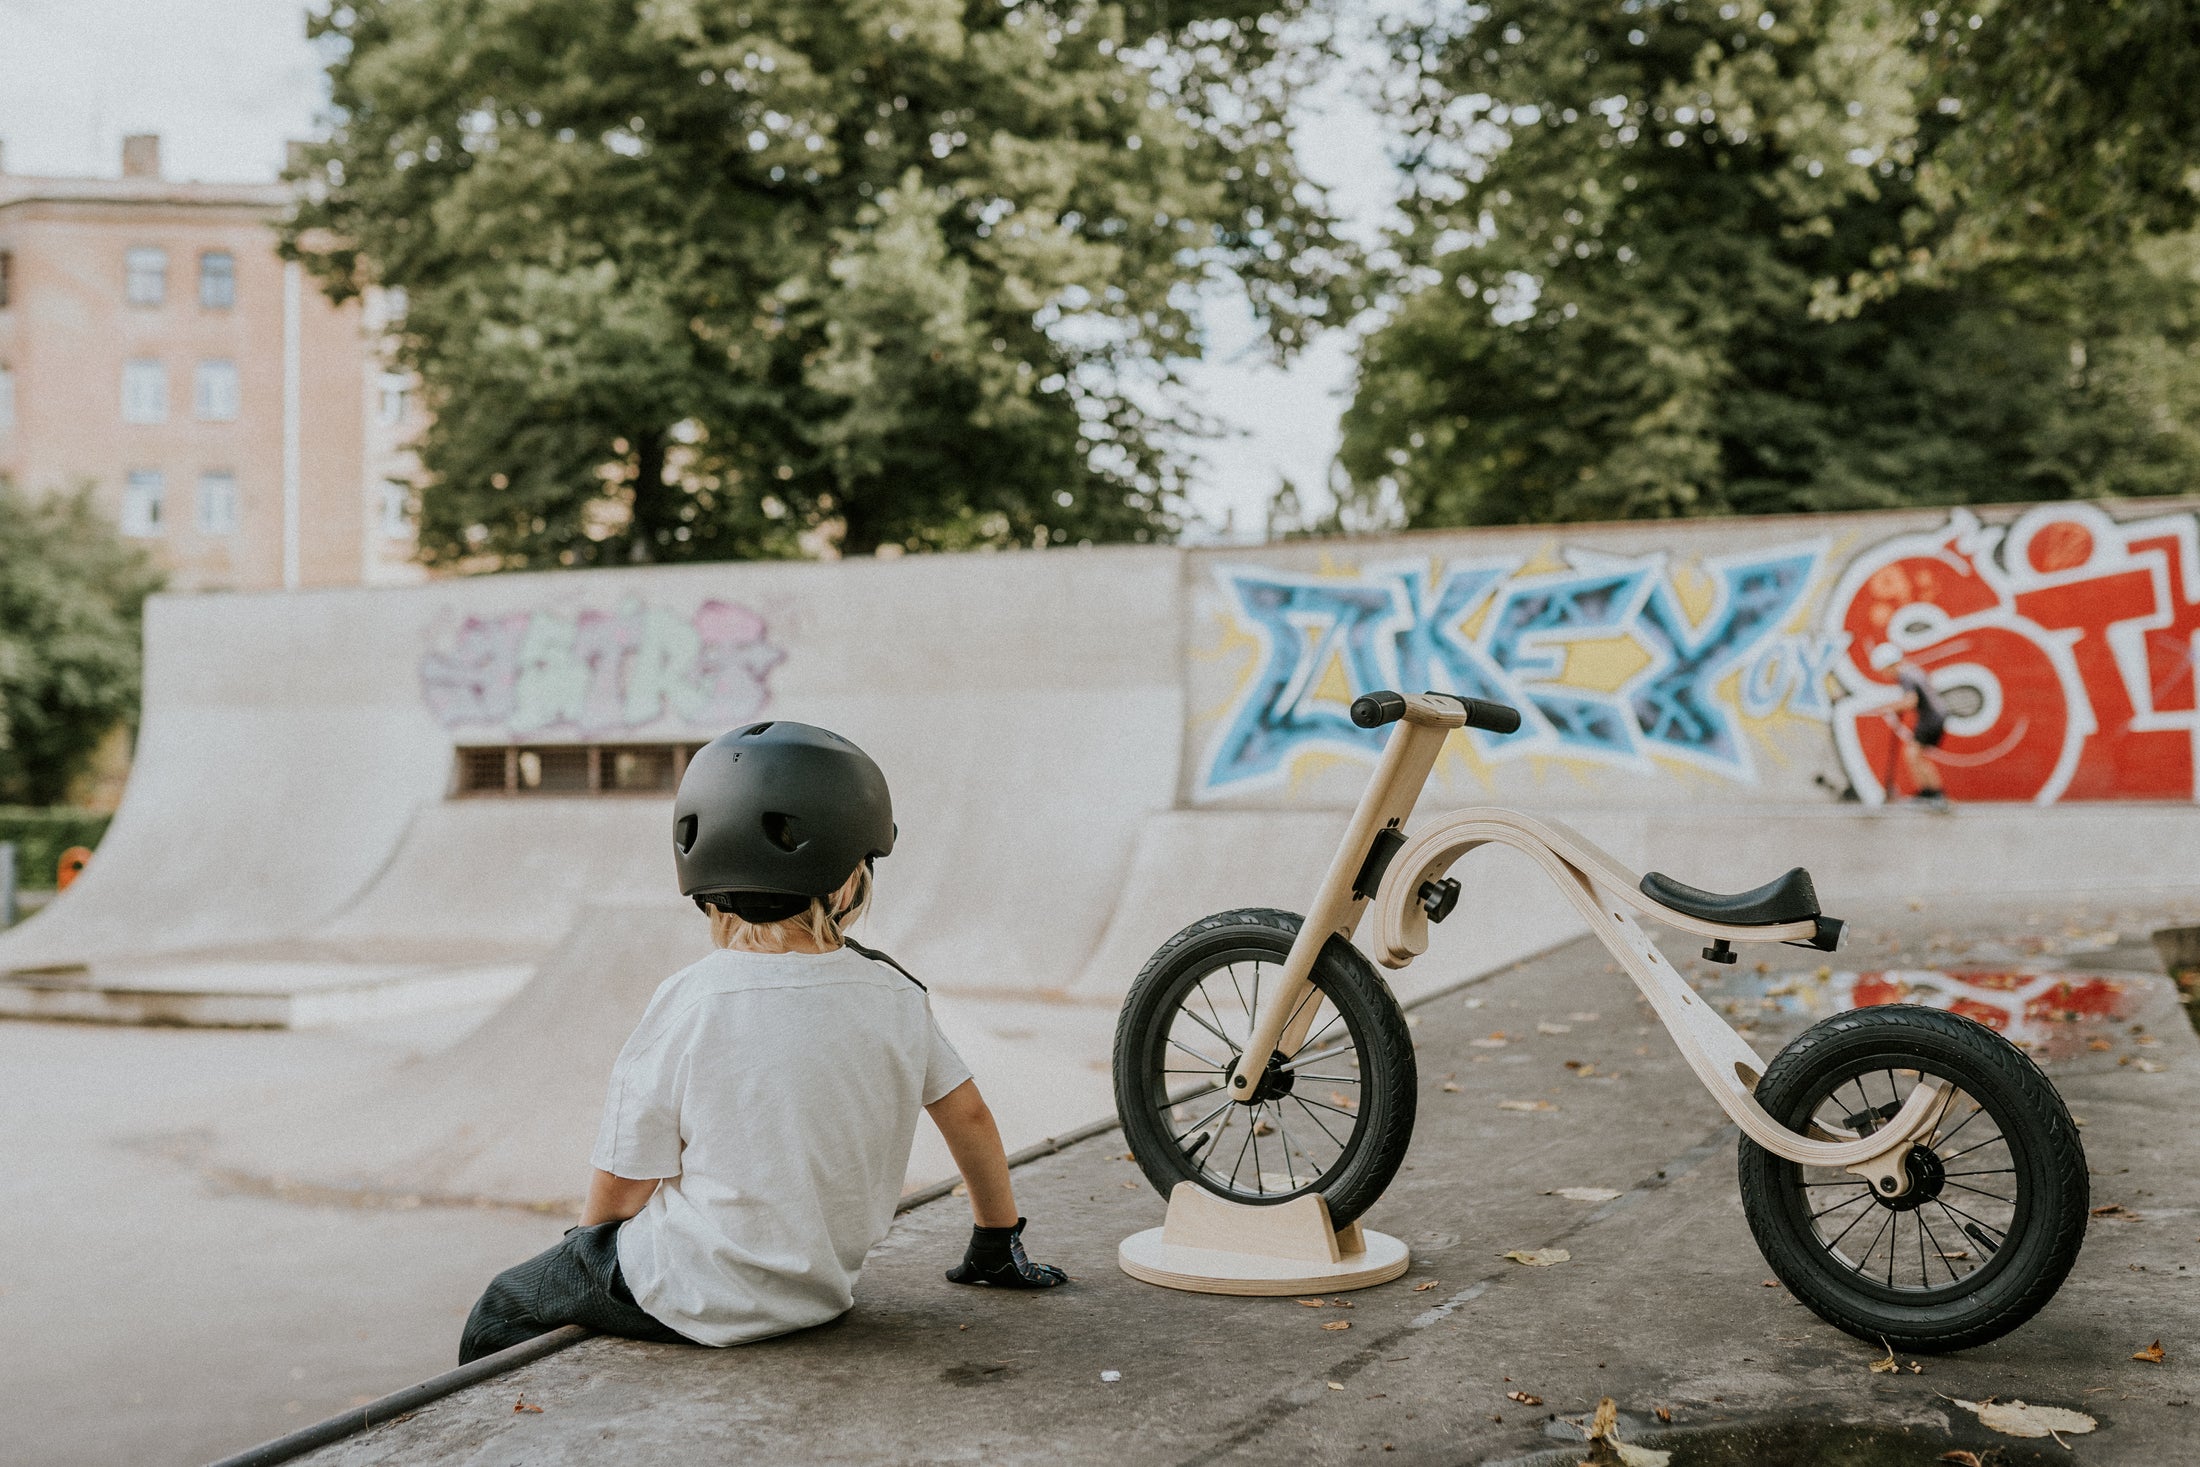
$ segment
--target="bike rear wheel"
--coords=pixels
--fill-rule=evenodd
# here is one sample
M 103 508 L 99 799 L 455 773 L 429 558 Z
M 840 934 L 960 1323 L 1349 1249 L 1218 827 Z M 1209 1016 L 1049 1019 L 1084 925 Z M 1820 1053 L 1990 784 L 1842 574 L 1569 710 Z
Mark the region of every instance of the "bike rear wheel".
M 1900 1198 L 1886 1199 L 1846 1170 L 1798 1166 L 1743 1139 L 1738 1172 L 1746 1216 L 1765 1259 L 1793 1295 L 1839 1329 L 1890 1348 L 1923 1353 L 1972 1348 L 2016 1329 L 2046 1305 L 2076 1260 L 2087 1224 L 2088 1187 L 2084 1152 L 2062 1099 L 2031 1059 L 1990 1029 L 1960 1016 L 1917 1006 L 1889 1005 L 1838 1015 L 1808 1030 L 1775 1056 L 1755 1094 L 1771 1116 L 1798 1132 L 1869 1134 L 1892 1118 L 1914 1089 L 1928 1081 L 1952 1086 L 1954 1099 L 1940 1122 L 1904 1159 L 1912 1184 Z
M 1417 1080 L 1407 1022 L 1392 993 L 1356 948 L 1333 936 L 1317 957 L 1305 1006 L 1313 1011 L 1306 1042 L 1292 1054 L 1276 1056 L 1250 1104 L 1231 1099 L 1229 1083 L 1266 998 L 1273 993 L 1302 919 L 1270 909 L 1242 909 L 1202 919 L 1171 938 L 1149 961 L 1130 991 L 1119 1019 L 1113 1061 L 1118 1112 L 1133 1154 L 1148 1179 L 1164 1196 L 1185 1180 L 1235 1202 L 1264 1206 L 1319 1192 L 1339 1228 L 1356 1218 L 1381 1195 L 1402 1162 L 1413 1129 Z

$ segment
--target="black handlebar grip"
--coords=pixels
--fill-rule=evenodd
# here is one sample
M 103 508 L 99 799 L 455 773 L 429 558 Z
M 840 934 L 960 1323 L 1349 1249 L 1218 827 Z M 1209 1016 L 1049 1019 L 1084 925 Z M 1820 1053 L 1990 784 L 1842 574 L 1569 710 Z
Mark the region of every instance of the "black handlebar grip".
M 1405 713 L 1406 703 L 1404 696 L 1394 691 L 1382 690 L 1360 696 L 1353 701 L 1349 715 L 1356 726 L 1372 729 L 1397 721 Z
M 1501 734 L 1515 733 L 1521 726 L 1522 716 L 1518 710 L 1508 705 L 1486 700 L 1455 695 L 1465 711 L 1467 726 Z

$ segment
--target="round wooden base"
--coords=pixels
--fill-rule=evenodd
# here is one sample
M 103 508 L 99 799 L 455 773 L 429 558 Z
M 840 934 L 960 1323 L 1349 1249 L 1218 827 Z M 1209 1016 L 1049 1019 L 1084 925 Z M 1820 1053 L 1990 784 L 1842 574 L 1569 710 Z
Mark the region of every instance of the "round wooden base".
M 1269 1296 L 1337 1292 L 1367 1288 L 1400 1277 L 1410 1265 L 1410 1251 L 1401 1240 L 1386 1234 L 1363 1230 L 1365 1250 L 1346 1254 L 1337 1264 L 1177 1245 L 1164 1242 L 1164 1229 L 1157 1227 L 1127 1237 L 1119 1246 L 1119 1267 L 1132 1277 L 1148 1283 L 1185 1291 L 1227 1295 Z

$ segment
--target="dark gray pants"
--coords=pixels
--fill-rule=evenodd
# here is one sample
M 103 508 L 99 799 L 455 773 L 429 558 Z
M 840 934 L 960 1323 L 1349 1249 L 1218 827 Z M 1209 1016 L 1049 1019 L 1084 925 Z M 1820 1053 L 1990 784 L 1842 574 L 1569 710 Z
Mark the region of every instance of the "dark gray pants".
M 565 1325 L 576 1324 L 604 1333 L 657 1342 L 685 1342 L 684 1338 L 638 1307 L 619 1270 L 617 1248 L 618 1221 L 569 1229 L 560 1244 L 497 1275 L 473 1308 L 461 1339 L 460 1364 L 465 1364 Z

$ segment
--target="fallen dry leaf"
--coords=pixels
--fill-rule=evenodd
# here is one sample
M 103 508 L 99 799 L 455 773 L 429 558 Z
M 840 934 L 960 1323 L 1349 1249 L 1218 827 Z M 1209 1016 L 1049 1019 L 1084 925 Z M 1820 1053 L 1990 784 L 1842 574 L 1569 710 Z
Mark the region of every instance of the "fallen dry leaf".
M 2097 1421 L 2084 1413 L 2052 1406 L 2030 1406 L 2020 1400 L 2004 1403 L 1992 1401 L 1976 1402 L 1956 1399 L 1954 1403 L 1973 1412 L 1985 1427 L 2002 1434 L 2022 1438 L 2054 1437 L 2059 1441 L 2062 1434 L 2088 1434 L 2097 1428 Z
M 1582 1202 L 1599 1203 L 1615 1199 L 1623 1194 L 1617 1189 L 1598 1187 L 1569 1187 L 1549 1191 L 1544 1194 Z
M 544 1408 L 526 1402 L 522 1394 L 515 1402 L 513 1409 L 514 1413 L 531 1413 L 538 1414 L 542 1413 Z
M 1654 1413 L 1661 1423 L 1670 1424 L 1672 1420 L 1672 1412 L 1668 1407 L 1659 1406 L 1654 1409 Z
M 1568 1250 L 1561 1248 L 1548 1248 L 1532 1250 L 1509 1250 L 1497 1256 L 1531 1267 L 1546 1267 L 1569 1261 L 1571 1256 Z
M 2089 1214 L 2094 1217 L 2126 1217 L 2134 1215 L 2122 1203 L 2112 1203 L 2092 1208 Z
M 1506 1398 L 1522 1405 L 1534 1406 L 1543 1404 L 1543 1399 L 1533 1394 L 1519 1390 L 1506 1392 Z
M 2087 1046 L 2090 1051 L 2110 1051 L 2113 1047 L 2113 1042 L 2105 1037 L 2095 1037 L 2089 1041 Z
M 1345 1388 L 1342 1383 L 1333 1381 L 1325 1382 L 1329 1390 L 1341 1391 Z
M 1540 1112 L 1553 1111 L 1558 1108 L 1550 1102 L 1543 1100 L 1526 1101 L 1508 1100 L 1499 1102 L 1499 1109 L 1517 1112 Z
M 1944 1453 L 1936 1460 L 1947 1463 L 1957 1464 L 1957 1467 L 1983 1467 L 1982 1459 L 1976 1454 L 1964 1449 L 1955 1449 Z
M 1561 1035 L 1569 1033 L 1570 1029 L 1568 1025 L 1553 1023 L 1545 1021 L 1537 1024 L 1537 1033 L 1544 1035 Z
M 1427 1291 L 1437 1286 L 1438 1280 L 1426 1280 L 1413 1285 L 1413 1291 L 1418 1292 Z
M 1446 1081 L 1441 1084 L 1441 1090 L 1446 1093 L 1460 1093 L 1462 1089 L 1460 1085 L 1454 1082 Z
M 1622 1467 L 1667 1467 L 1671 1454 L 1666 1451 L 1638 1446 L 1624 1442 L 1616 1435 L 1617 1407 L 1612 1398 L 1602 1398 L 1586 1431 L 1588 1441 L 1593 1444 L 1601 1442 L 1610 1448 Z
M 1885 1358 L 1875 1359 L 1869 1362 L 1869 1369 L 1871 1373 L 1896 1373 L 1900 1367 L 1889 1345 Z
M 2152 1345 L 2132 1355 L 2133 1360 L 2147 1363 L 2162 1364 L 2168 1360 L 2161 1342 L 2158 1338 Z
M 1324 1331 L 1345 1331 L 1351 1328 L 1350 1321 L 1329 1321 L 1320 1326 Z
M 2132 1061 L 2132 1067 L 2144 1073 L 2159 1073 L 2165 1070 L 2167 1066 L 2155 1061 L 2141 1058 Z
M 1319 1308 L 1325 1307 L 1325 1301 L 1318 1298 L 1303 1298 L 1293 1301 L 1302 1307 Z

